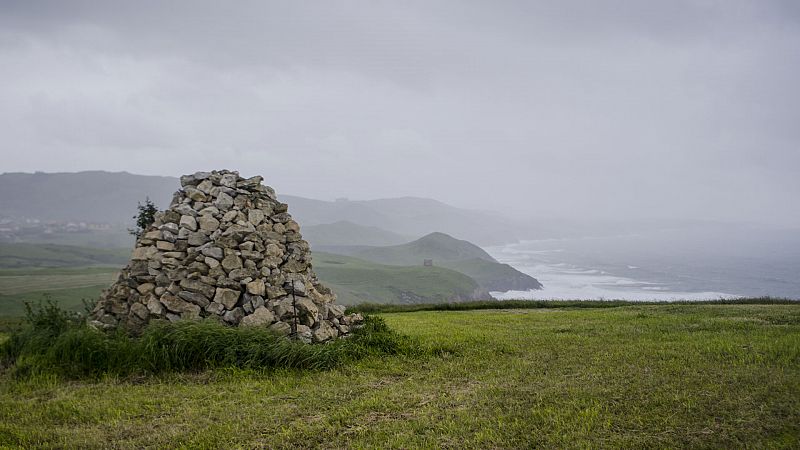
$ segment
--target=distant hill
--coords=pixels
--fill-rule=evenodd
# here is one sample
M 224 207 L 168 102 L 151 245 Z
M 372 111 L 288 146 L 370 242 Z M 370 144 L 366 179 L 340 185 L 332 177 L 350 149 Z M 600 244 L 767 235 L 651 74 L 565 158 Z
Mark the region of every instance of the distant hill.
M 421 236 L 441 230 L 460 236 L 482 245 L 494 245 L 518 241 L 515 226 L 495 213 L 457 208 L 432 199 L 412 197 L 355 201 L 343 200 L 328 202 L 284 195 L 280 198 L 290 205 L 290 212 L 305 226 L 335 222 L 345 220 L 363 225 L 376 227 L 406 236 Z
M 383 246 L 394 245 L 407 242 L 409 239 L 399 234 L 376 227 L 359 225 L 349 221 L 339 221 L 334 223 L 306 226 L 302 227 L 302 233 L 305 239 L 309 241 L 313 247 L 330 246 L 351 246 L 355 245 L 370 246 Z
M 457 239 L 447 234 L 439 232 L 434 232 L 414 241 L 399 245 L 369 248 L 358 251 L 354 256 L 385 264 L 402 265 L 421 265 L 424 259 L 432 259 L 438 262 L 467 260 L 468 259 L 481 259 L 491 262 L 497 263 L 497 261 L 482 249 L 469 241 Z
M 477 281 L 481 287 L 489 291 L 497 291 L 541 289 L 542 285 L 534 278 L 517 270 L 506 264 L 499 263 L 481 248 L 465 240 L 456 239 L 444 233 L 436 232 L 409 243 L 393 246 L 365 248 L 354 248 L 351 255 L 383 264 L 413 266 L 422 266 L 424 259 L 432 259 L 434 265 L 451 269 L 469 276 Z
M 165 208 L 171 200 L 172 194 L 180 185 L 176 178 L 170 177 L 136 175 L 125 172 L 86 171 L 74 173 L 0 173 L 0 216 L 13 217 L 33 218 L 45 221 L 66 221 L 108 223 L 129 226 L 136 211 L 136 205 L 149 197 L 160 208 Z
M 456 271 L 441 267 L 434 267 L 383 265 L 357 258 L 334 254 L 315 252 L 313 256 L 314 270 L 322 282 L 333 289 L 338 298 L 337 302 L 342 304 L 373 303 L 422 303 L 464 301 L 491 298 L 489 293 L 470 277 Z
M 113 224 L 116 228 L 106 233 L 116 233 L 114 240 L 103 236 L 102 243 L 124 243 L 124 229 L 131 226 L 137 203 L 148 197 L 162 209 L 167 206 L 173 193 L 180 185 L 176 177 L 134 175 L 126 172 L 87 171 L 74 173 L 0 173 L 0 218 L 23 218 L 53 221 L 91 222 Z M 287 195 L 280 195 L 281 200 L 289 204 L 289 211 L 303 227 L 303 232 L 308 227 L 345 221 L 365 227 L 374 227 L 397 235 L 415 237 L 442 230 L 483 245 L 491 245 L 517 241 L 513 227 L 494 213 L 457 208 L 432 199 L 410 197 L 387 199 L 348 201 L 325 201 Z M 70 236 L 32 234 L 22 238 L 25 242 L 73 242 Z M 326 241 L 347 241 L 352 234 L 349 227 L 341 227 L 344 237 L 335 236 L 336 228 L 331 228 L 321 233 Z M 75 242 L 88 242 L 92 239 L 83 238 Z M 281 193 L 281 186 L 273 186 Z

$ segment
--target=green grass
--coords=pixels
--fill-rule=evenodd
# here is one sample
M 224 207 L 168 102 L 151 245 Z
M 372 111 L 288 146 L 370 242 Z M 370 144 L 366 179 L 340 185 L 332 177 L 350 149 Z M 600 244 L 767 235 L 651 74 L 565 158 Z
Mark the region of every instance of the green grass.
M 313 267 L 322 282 L 334 290 L 338 298 L 337 302 L 343 304 L 353 304 L 379 300 L 386 303 L 410 303 L 409 298 L 430 303 L 470 298 L 479 287 L 477 283 L 469 277 L 455 271 L 439 267 L 426 267 L 418 266 L 408 267 L 384 265 L 352 257 L 319 252 L 313 254 Z
M 709 305 L 793 305 L 800 306 L 800 300 L 768 297 L 758 297 L 756 298 L 745 298 L 692 301 L 686 300 L 666 301 L 592 300 L 493 300 L 404 305 L 394 304 L 364 303 L 348 307 L 348 311 L 367 313 L 389 313 L 431 311 L 460 311 L 485 310 L 540 309 L 575 308 L 612 308 L 625 306 L 664 305 L 694 305 L 698 306 Z
M 105 333 L 89 327 L 81 315 L 62 310 L 50 302 L 27 310 L 26 322 L 21 329 L 12 333 L 0 346 L 0 363 L 8 368 L 12 377 L 23 378 L 40 375 L 73 378 L 116 376 L 150 375 L 171 372 L 194 372 L 217 368 L 228 368 L 262 370 L 290 369 L 317 370 L 327 369 L 371 355 L 422 355 L 428 352 L 415 342 L 390 330 L 379 317 L 367 317 L 364 326 L 356 329 L 348 339 L 341 339 L 326 345 L 308 345 L 273 334 L 264 327 L 249 327 L 233 328 L 216 321 L 156 322 L 147 327 L 141 336 L 131 336 L 123 332 Z
M 326 371 L 283 371 L 267 373 L 236 369 L 216 369 L 199 373 L 65 382 L 48 375 L 19 380 L 6 373 L 0 381 L 0 445 L 43 448 L 170 447 L 209 448 L 331 448 L 579 448 L 594 447 L 625 448 L 797 448 L 800 444 L 800 307 L 796 305 L 662 304 L 594 308 L 446 311 L 429 311 L 382 315 L 389 327 L 426 345 L 453 348 L 456 352 L 435 357 L 373 356 Z
M 541 284 L 532 277 L 521 272 L 509 265 L 485 260 L 486 259 L 473 258 L 456 261 L 436 261 L 435 264 L 462 273 L 471 277 L 480 285 L 489 291 L 502 291 L 515 290 L 522 291 L 541 288 Z
M 420 266 L 425 259 L 433 259 L 433 266 L 446 268 L 469 276 L 487 291 L 525 290 L 541 288 L 541 284 L 532 277 L 506 264 L 499 263 L 482 249 L 467 241 L 457 239 L 442 233 L 432 233 L 415 241 L 399 245 L 353 249 L 352 256 L 380 264 L 404 266 Z
M 101 291 L 110 286 L 119 270 L 117 267 L 87 267 L 71 268 L 63 267 L 61 268 L 44 268 L 4 269 L 0 270 L 0 318 L 20 317 L 24 315 L 24 302 L 36 303 L 47 296 L 58 302 L 63 308 L 73 311 L 84 311 L 83 299 L 93 303 L 99 296 Z
M 66 245 L 46 244 L 0 244 L 0 268 L 60 267 L 71 267 L 97 265 L 108 265 L 122 267 L 128 262 L 131 252 L 131 248 L 92 248 Z
M 108 287 L 111 283 L 110 282 L 102 285 L 87 286 L 75 288 L 33 291 L 10 295 L 0 295 L 0 319 L 20 319 L 24 314 L 24 302 L 33 303 L 49 298 L 57 302 L 65 309 L 76 312 L 85 311 L 84 300 L 92 304 L 97 300 L 102 290 Z

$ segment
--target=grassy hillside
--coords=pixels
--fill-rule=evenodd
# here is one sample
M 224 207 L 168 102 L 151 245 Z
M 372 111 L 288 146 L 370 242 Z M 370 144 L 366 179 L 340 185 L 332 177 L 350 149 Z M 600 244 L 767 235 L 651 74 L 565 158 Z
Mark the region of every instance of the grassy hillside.
M 92 301 L 97 299 L 101 291 L 110 285 L 120 268 L 129 261 L 131 249 L 104 249 L 46 244 L 0 244 L 0 317 L 18 317 L 24 314 L 24 303 L 41 301 L 47 297 L 57 301 L 63 308 L 74 311 L 84 310 L 83 300 Z
M 331 371 L 259 373 L 250 371 L 225 370 L 147 378 L 62 382 L 50 377 L 21 381 L 0 374 L 0 446 L 35 448 L 179 447 L 196 448 L 331 448 L 796 448 L 800 446 L 800 307 L 791 305 L 657 305 L 594 309 L 423 312 L 382 315 L 390 326 L 429 345 L 447 346 L 455 351 L 436 358 L 375 357 Z
M 425 259 L 432 259 L 434 265 L 451 269 L 469 276 L 478 282 L 480 286 L 488 291 L 498 291 L 540 289 L 542 285 L 534 278 L 517 270 L 506 264 L 499 263 L 481 248 L 467 241 L 456 239 L 444 233 L 432 233 L 415 241 L 400 245 L 368 248 L 353 248 L 351 255 L 384 264 L 409 265 L 421 265 Z
M 442 301 L 455 301 L 489 297 L 487 292 L 482 291 L 477 283 L 468 276 L 446 268 L 414 266 L 410 267 L 383 265 L 351 257 L 327 253 L 315 252 L 313 262 L 314 270 L 322 281 L 336 292 L 340 304 L 353 304 L 366 302 L 385 303 L 422 303 Z
M 100 292 L 111 284 L 119 269 L 115 267 L 84 267 L 80 268 L 39 268 L 0 270 L 0 317 L 18 317 L 24 315 L 24 302 L 30 302 L 35 303 L 47 298 L 57 301 L 62 308 L 74 311 L 82 311 L 84 307 L 83 300 L 94 301 L 99 297 Z
M 399 245 L 364 249 L 357 252 L 355 256 L 384 264 L 403 265 L 421 265 L 424 259 L 432 259 L 436 262 L 445 261 L 456 261 L 470 259 L 482 259 L 492 262 L 497 262 L 489 254 L 479 247 L 467 241 L 456 239 L 444 233 L 435 232 L 414 241 Z
M 62 267 L 95 266 L 102 265 L 123 267 L 128 261 L 131 254 L 131 248 L 95 248 L 49 244 L 0 244 L 0 269 L 40 267 Z
M 384 246 L 400 244 L 408 241 L 408 238 L 396 233 L 392 232 L 376 227 L 359 225 L 349 221 L 339 221 L 334 223 L 314 225 L 303 227 L 302 231 L 304 238 L 310 242 L 313 246 L 353 246 L 357 245 L 370 246 Z
M 83 300 L 96 300 L 101 291 L 110 285 L 118 269 L 128 262 L 130 250 L 91 249 L 78 247 L 25 244 L 0 245 L 0 267 L 21 267 L 14 269 L 0 269 L 0 317 L 15 317 L 24 314 L 24 302 L 43 300 L 46 294 L 66 309 L 80 311 L 84 309 Z M 489 298 L 489 293 L 479 287 L 477 282 L 464 274 L 442 267 L 407 267 L 383 265 L 356 258 L 314 251 L 314 268 L 321 280 L 336 292 L 341 304 L 372 303 L 419 303 L 442 302 Z
M 514 290 L 523 291 L 531 289 L 541 289 L 543 285 L 534 278 L 521 272 L 509 265 L 495 262 L 488 261 L 484 259 L 473 258 L 473 259 L 454 261 L 441 261 L 439 265 L 459 272 L 467 275 L 474 279 L 485 289 L 489 291 L 503 291 Z

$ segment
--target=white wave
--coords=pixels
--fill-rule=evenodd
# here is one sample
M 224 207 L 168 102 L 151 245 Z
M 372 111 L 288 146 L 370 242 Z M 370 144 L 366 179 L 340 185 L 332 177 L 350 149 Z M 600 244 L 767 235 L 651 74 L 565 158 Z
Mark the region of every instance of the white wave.
M 609 300 L 613 299 L 637 301 L 704 300 L 740 297 L 735 295 L 721 292 L 692 292 L 674 291 L 661 283 L 613 275 L 605 271 L 588 267 L 581 267 L 565 262 L 554 262 L 543 260 L 538 249 L 527 250 L 524 245 L 514 244 L 504 247 L 493 247 L 486 250 L 502 263 L 506 263 L 536 278 L 543 284 L 544 288 L 540 290 L 497 292 L 490 293 L 495 297 L 502 300 L 517 299 L 545 300 L 549 299 L 564 300 L 582 299 L 591 300 Z M 635 270 L 638 266 L 626 266 Z M 509 252 L 509 247 L 513 247 L 513 251 Z

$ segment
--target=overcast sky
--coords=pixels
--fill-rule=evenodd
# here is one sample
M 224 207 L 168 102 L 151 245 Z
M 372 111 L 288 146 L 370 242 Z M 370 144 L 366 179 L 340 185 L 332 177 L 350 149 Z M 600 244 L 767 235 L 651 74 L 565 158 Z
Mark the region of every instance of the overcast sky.
M 800 226 L 800 1 L 520 1 L 321 1 L 251 2 L 151 1 L 99 2 L 0 0 L 0 171 L 74 171 L 96 169 L 171 176 L 217 168 L 237 169 L 244 175 L 261 174 L 278 192 L 324 199 L 411 196 L 431 197 L 459 206 L 547 217 L 666 217 L 755 221 Z

